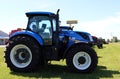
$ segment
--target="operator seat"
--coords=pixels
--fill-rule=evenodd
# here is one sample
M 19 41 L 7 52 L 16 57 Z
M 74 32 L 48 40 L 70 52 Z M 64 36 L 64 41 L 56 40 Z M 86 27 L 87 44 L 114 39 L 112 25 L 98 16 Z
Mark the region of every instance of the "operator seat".
M 42 24 L 40 31 L 42 34 L 45 30 L 47 25 L 46 24 Z
M 42 38 L 50 38 L 50 34 L 49 33 L 44 30 L 46 30 L 47 24 L 42 24 L 40 31 L 40 36 L 41 34 Z

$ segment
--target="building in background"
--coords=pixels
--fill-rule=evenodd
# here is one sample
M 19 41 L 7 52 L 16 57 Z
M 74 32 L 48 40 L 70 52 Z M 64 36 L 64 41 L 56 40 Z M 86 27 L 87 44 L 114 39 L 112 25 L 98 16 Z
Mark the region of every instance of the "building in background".
M 0 45 L 5 45 L 8 41 L 9 37 L 8 34 L 0 30 Z

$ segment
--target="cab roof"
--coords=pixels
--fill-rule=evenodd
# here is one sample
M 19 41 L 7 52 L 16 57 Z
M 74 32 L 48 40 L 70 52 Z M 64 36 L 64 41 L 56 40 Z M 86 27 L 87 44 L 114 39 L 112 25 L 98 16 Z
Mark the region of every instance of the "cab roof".
M 54 13 L 50 12 L 27 12 L 26 15 L 28 17 L 33 16 L 46 15 L 46 16 L 55 15 Z

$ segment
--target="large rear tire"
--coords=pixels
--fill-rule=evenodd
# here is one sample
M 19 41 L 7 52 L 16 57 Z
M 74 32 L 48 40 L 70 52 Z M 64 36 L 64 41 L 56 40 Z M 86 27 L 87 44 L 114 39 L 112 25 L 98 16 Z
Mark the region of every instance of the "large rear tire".
M 7 65 L 12 71 L 21 72 L 30 72 L 34 71 L 38 68 L 39 64 L 38 66 L 40 59 L 39 60 L 40 56 L 40 48 L 36 41 L 31 38 L 31 37 L 22 36 L 18 36 L 16 37 L 15 37 L 11 39 L 10 38 L 9 44 L 6 48 L 5 52 L 5 56 L 3 57 L 5 57 L 5 61 Z
M 68 55 L 67 53 L 66 61 L 68 69 L 71 71 L 79 72 L 84 73 L 89 73 L 94 71 L 96 67 L 98 62 L 98 58 L 96 52 L 90 47 L 86 45 L 77 45 L 75 46 L 69 50 Z

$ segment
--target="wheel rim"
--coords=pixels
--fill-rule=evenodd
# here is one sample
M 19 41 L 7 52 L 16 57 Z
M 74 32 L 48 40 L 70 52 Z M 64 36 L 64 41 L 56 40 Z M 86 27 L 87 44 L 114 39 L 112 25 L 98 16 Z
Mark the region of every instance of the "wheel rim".
M 84 52 L 81 51 L 81 52 L 76 53 L 73 58 L 73 63 L 76 68 L 80 70 L 84 70 L 88 68 L 90 66 L 91 62 L 91 58 L 88 53 Z
M 10 54 L 10 59 L 13 65 L 19 68 L 23 68 L 27 67 L 30 63 L 32 59 L 32 54 L 30 49 L 25 45 L 20 44 L 15 46 L 14 46 L 11 51 Z

